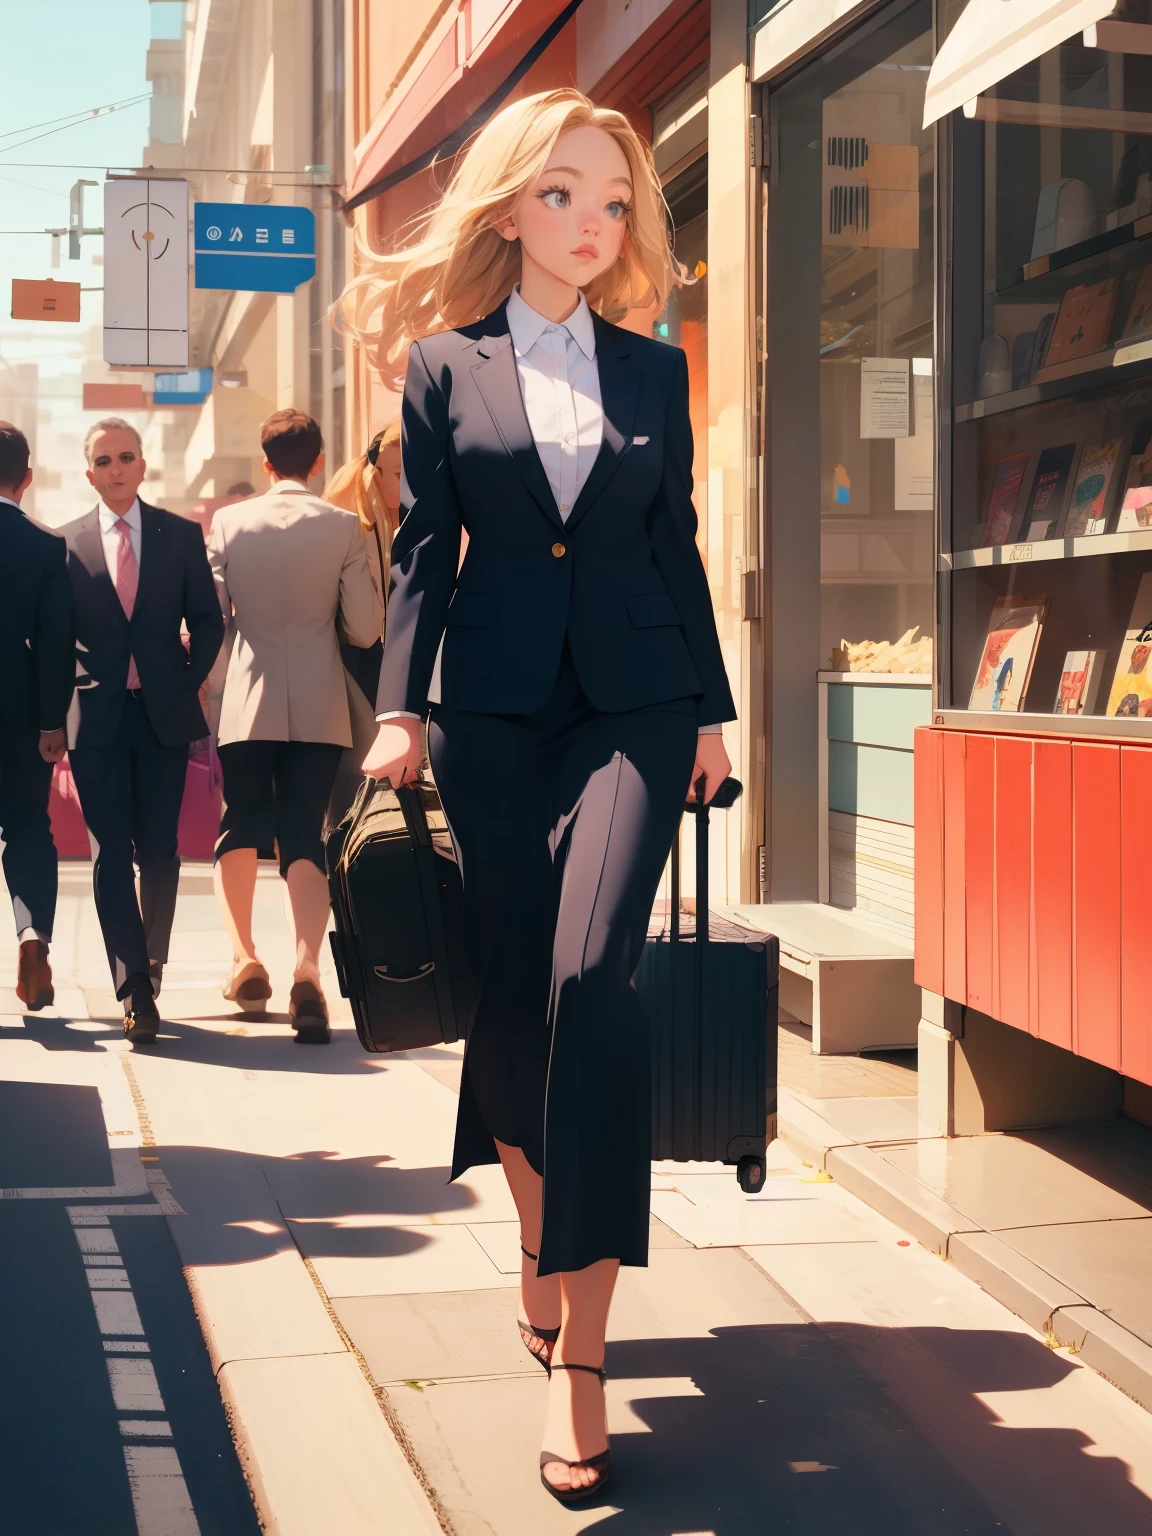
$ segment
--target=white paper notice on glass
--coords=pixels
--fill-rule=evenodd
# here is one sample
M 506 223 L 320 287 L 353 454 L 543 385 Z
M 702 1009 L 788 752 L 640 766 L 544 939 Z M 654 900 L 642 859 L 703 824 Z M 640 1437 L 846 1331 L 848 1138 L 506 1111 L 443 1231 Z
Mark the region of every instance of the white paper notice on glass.
M 897 511 L 932 511 L 934 504 L 934 408 L 932 360 L 917 358 L 913 360 L 912 386 L 913 392 L 913 434 L 894 442 L 895 494 L 894 507 Z
M 907 437 L 910 433 L 910 363 L 908 359 L 865 358 L 861 360 L 860 435 L 862 439 L 891 439 Z

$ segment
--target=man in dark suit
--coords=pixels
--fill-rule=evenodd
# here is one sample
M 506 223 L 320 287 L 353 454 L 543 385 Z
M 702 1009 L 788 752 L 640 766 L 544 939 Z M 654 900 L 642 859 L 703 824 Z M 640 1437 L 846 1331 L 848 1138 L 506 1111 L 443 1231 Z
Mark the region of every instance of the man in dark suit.
M 0 420 L 0 836 L 3 840 L 3 869 L 13 904 L 19 947 L 17 994 L 27 1009 L 37 1012 L 55 999 L 48 954 L 57 900 L 57 857 L 48 812 L 53 765 L 61 759 L 66 747 L 65 723 L 75 677 L 72 605 L 63 541 L 23 516 L 19 502 L 31 481 L 29 444 L 20 430 Z
M 95 900 L 117 997 L 125 1006 L 125 1034 L 141 1044 L 154 1041 L 160 1021 L 155 1002 L 168 950 L 180 869 L 177 838 L 189 743 L 209 734 L 197 694 L 221 647 L 224 627 L 199 525 L 141 502 L 137 493 L 146 471 L 139 435 L 127 422 L 110 417 L 91 427 L 86 438 L 87 477 L 101 499 L 91 512 L 63 529 L 76 611 L 78 719 L 70 727 L 70 761 L 85 820 L 96 847 L 94 870 Z M 134 863 L 140 870 L 140 898 L 136 893 Z

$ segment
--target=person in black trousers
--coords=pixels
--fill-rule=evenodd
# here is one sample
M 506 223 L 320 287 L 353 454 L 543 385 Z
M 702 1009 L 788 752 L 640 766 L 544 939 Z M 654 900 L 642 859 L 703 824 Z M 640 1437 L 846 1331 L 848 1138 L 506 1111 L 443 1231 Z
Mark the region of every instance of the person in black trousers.
M 95 846 L 94 895 L 116 995 L 124 1003 L 125 1033 L 136 1043 L 154 1042 L 161 1021 L 155 1001 L 167 956 L 179 878 L 178 827 L 190 743 L 209 734 L 197 693 L 221 648 L 224 626 L 199 524 L 140 502 L 137 492 L 146 471 L 139 435 L 127 422 L 111 417 L 92 426 L 86 437 L 87 476 L 101 499 L 92 512 L 63 528 L 76 612 L 79 719 L 70 743 L 69 758 L 85 821 Z M 140 896 L 137 900 L 134 865 L 140 869 Z
M 499 1157 L 520 1211 L 524 1342 L 552 1377 L 540 1478 L 565 1503 L 599 1491 L 610 1472 L 601 1388 L 606 1318 L 619 1265 L 648 1262 L 651 1074 L 647 1023 L 632 984 L 656 890 L 691 785 L 702 779 L 709 800 L 730 769 L 718 728 L 735 715 L 696 539 L 686 358 L 680 350 L 607 324 L 594 310 L 659 309 L 677 278 L 653 161 L 624 117 L 561 90 L 508 106 L 476 137 L 418 243 L 384 261 L 378 334 L 410 343 L 403 407 L 403 519 L 393 544 L 388 624 L 377 703 L 381 727 L 364 769 L 395 784 L 415 777 L 422 761 L 421 719 L 427 712 L 430 761 L 460 857 L 470 942 L 480 984 L 465 1055 L 452 1176 Z
M 72 602 L 63 541 L 26 518 L 19 502 L 32 480 L 29 445 L 22 431 L 0 420 L 0 837 L 3 841 L 3 868 L 13 905 L 19 948 L 17 995 L 28 1010 L 38 1011 L 55 1000 L 49 956 L 57 896 L 58 863 L 48 816 L 53 765 L 62 759 L 66 747 L 65 724 L 75 678 Z

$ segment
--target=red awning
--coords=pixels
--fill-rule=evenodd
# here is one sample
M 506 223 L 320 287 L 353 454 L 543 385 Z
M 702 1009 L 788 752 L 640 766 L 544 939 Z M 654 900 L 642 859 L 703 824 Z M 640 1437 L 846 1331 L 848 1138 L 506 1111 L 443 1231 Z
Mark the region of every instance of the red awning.
M 433 149 L 480 108 L 541 34 L 565 10 L 566 0 L 510 0 L 481 37 L 469 36 L 478 11 L 491 18 L 493 3 L 474 0 L 461 17 L 455 10 L 446 15 L 423 65 L 409 85 L 398 88 L 382 106 L 368 133 L 357 148 L 355 170 L 348 196 L 349 200 L 402 166 Z

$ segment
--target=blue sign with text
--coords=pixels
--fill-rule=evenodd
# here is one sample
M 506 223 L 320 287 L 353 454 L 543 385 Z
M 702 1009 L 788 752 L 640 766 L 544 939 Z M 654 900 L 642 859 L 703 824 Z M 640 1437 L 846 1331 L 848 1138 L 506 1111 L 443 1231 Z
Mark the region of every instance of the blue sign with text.
M 194 230 L 195 288 L 258 292 L 291 293 L 316 275 L 316 229 L 314 212 L 306 207 L 236 203 L 198 203 L 194 205 Z
M 213 391 L 213 369 L 207 368 L 171 373 L 156 372 L 152 397 L 152 405 L 160 406 L 198 405 L 203 403 Z

